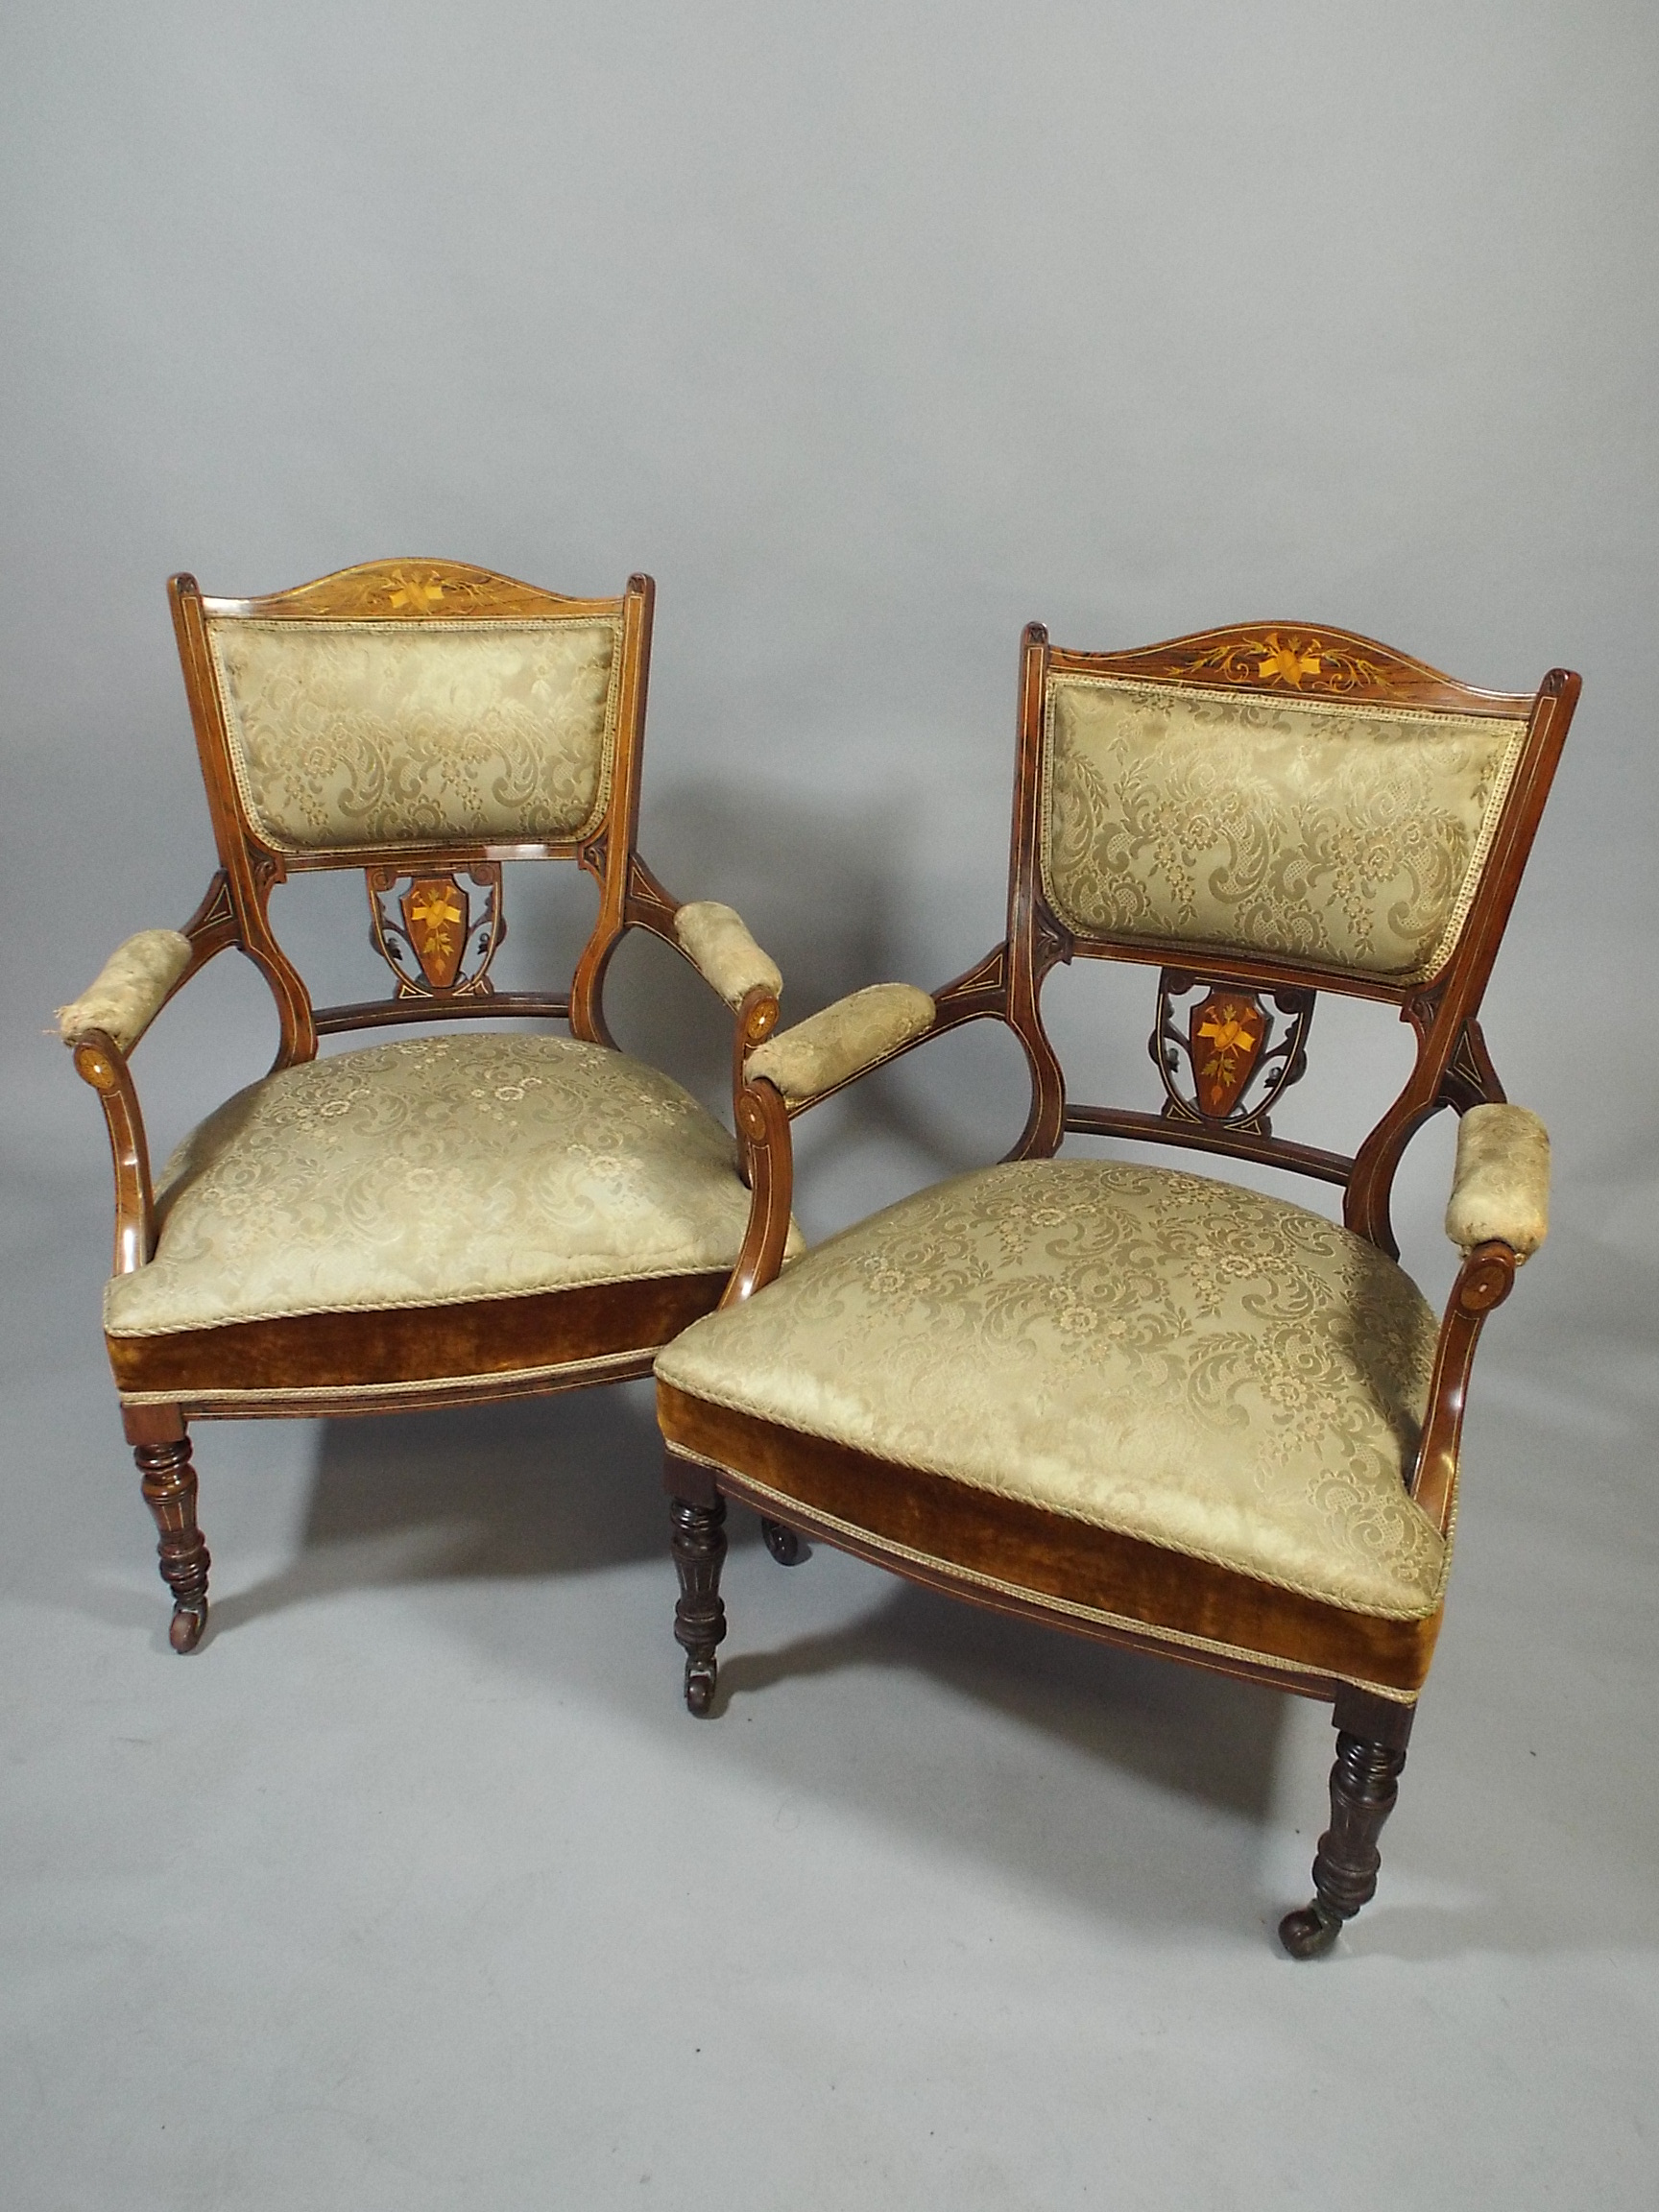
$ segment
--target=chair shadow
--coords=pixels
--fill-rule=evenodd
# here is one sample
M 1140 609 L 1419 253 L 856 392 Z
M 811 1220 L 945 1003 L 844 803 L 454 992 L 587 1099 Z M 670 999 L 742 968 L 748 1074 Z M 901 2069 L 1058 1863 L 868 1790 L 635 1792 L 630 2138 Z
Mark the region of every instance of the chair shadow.
M 635 1382 L 470 1407 L 325 1422 L 300 1550 L 282 1571 L 214 1602 L 209 1634 L 228 1632 L 263 1616 L 345 1591 L 448 1579 L 529 1578 L 590 1574 L 648 1558 L 667 1559 L 667 1518 L 661 1479 L 661 1445 L 647 1383 Z
M 317 1466 L 298 1552 L 280 1571 L 214 1601 L 208 1636 L 230 1634 L 259 1619 L 347 1592 L 453 1580 L 530 1580 L 583 1576 L 642 1562 L 661 1562 L 665 1609 L 673 1588 L 660 1442 L 648 1384 L 631 1383 L 487 1407 L 322 1423 Z M 992 1614 L 894 1577 L 877 1604 L 848 1623 L 761 1650 L 734 1650 L 722 1663 L 715 1718 L 786 1681 L 854 1672 L 923 1674 L 1080 1752 L 1253 1823 L 1266 1815 L 1284 1707 L 1277 1694 Z M 762 1554 L 757 1516 L 736 1505 L 729 1522 L 730 1575 L 745 1553 Z M 765 1561 L 766 1574 L 811 1575 L 811 1558 L 792 1570 Z M 613 1695 L 621 1679 L 608 1658 L 600 1674 Z M 596 1655 L 581 1645 L 571 1655 L 580 1673 Z
M 1262 1822 L 1270 1805 L 1286 1700 L 1275 1691 L 1003 1616 L 896 1577 L 881 1602 L 854 1622 L 761 1651 L 738 1651 L 722 1660 L 712 1719 L 785 1681 L 856 1671 L 925 1673 L 974 1705 L 993 1709 L 1094 1759 L 1247 1821 Z

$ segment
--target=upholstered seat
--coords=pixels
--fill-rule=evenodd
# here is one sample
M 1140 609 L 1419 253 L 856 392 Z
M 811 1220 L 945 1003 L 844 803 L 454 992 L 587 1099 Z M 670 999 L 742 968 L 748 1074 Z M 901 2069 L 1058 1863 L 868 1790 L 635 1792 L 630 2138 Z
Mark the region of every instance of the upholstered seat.
M 616 1051 L 564 1037 L 468 1034 L 406 1040 L 299 1065 L 237 1093 L 184 1141 L 157 1183 L 158 1243 L 151 1262 L 106 1285 L 105 1326 L 113 1337 L 140 1336 L 300 1313 L 455 1303 L 663 1275 L 731 1270 L 747 1226 L 749 1194 L 737 1176 L 733 1139 L 672 1079 Z
M 1402 1270 L 1362 1239 L 1303 1209 L 1232 1185 L 1152 1167 L 1070 1160 L 1005 1165 L 933 1187 L 829 1241 L 746 1302 L 696 1323 L 658 1358 L 660 1380 L 698 1399 L 1223 1566 L 1298 1594 L 1385 1618 L 1422 1619 L 1438 1606 L 1449 1547 L 1405 1489 L 1426 1408 L 1439 1320 Z

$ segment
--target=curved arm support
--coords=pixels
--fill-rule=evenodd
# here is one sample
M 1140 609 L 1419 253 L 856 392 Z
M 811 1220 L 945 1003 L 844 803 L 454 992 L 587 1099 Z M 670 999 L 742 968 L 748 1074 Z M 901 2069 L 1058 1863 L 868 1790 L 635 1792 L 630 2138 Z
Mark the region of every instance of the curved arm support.
M 746 1064 L 750 1054 L 774 1032 L 779 1017 L 778 997 L 758 985 L 746 994 L 736 1011 L 733 1033 L 732 1080 L 733 1116 L 737 1136 L 740 1176 L 747 1187 L 755 1189 L 751 1139 L 745 1127 L 743 1097 L 747 1082 Z
M 736 1305 L 778 1277 L 789 1233 L 793 1173 L 788 1110 L 782 1095 L 769 1081 L 758 1079 L 744 1086 L 737 1099 L 736 1116 L 740 1143 L 745 1147 L 752 1196 L 749 1223 L 733 1272 L 720 1302 L 721 1309 Z
M 183 931 L 147 930 L 129 940 L 107 964 L 90 989 L 59 1012 L 60 1031 L 72 1049 L 77 1072 L 100 1094 L 110 1142 L 115 1185 L 114 1274 L 133 1272 L 153 1257 L 156 1238 L 152 1175 L 142 1112 L 127 1057 L 164 1004 L 219 951 L 241 940 L 224 871 L 220 871 Z
M 155 1244 L 154 1197 L 146 1136 L 139 1102 L 125 1053 L 109 1033 L 88 1028 L 74 1041 L 74 1063 L 78 1073 L 100 1094 L 110 1142 L 115 1184 L 114 1274 L 133 1273 L 151 1259 Z
M 1485 1315 L 1507 1298 L 1521 1259 L 1510 1246 L 1496 1240 L 1480 1244 L 1468 1253 L 1452 1292 L 1440 1329 L 1431 1387 L 1429 1409 L 1408 1493 L 1444 1535 L 1450 1528 L 1455 1495 L 1459 1447 L 1468 1382 Z

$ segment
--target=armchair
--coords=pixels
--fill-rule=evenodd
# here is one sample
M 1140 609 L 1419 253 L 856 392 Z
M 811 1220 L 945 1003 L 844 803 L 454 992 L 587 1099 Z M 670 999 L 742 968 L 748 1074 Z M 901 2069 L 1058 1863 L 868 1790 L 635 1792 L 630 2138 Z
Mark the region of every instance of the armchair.
M 572 600 L 460 564 L 407 561 L 365 565 L 261 600 L 204 598 L 191 576 L 172 579 L 172 608 L 221 866 L 186 927 L 132 936 L 60 1017 L 60 1034 L 105 1109 L 115 1171 L 115 1255 L 103 1317 L 125 1424 L 156 1526 L 175 1650 L 194 1649 L 206 1623 L 209 1556 L 198 1524 L 189 1425 L 204 1418 L 368 1413 L 573 1388 L 648 1372 L 656 1350 L 713 1306 L 746 1252 L 779 1265 L 791 1225 L 752 1199 L 734 1140 L 676 1083 L 615 1048 L 603 1015 L 603 977 L 623 933 L 640 926 L 676 948 L 738 1012 L 738 1049 L 759 1044 L 776 1024 L 781 977 L 730 908 L 672 901 L 636 852 L 653 585 L 637 575 L 619 599 Z M 276 1003 L 280 1038 L 274 1067 L 193 1130 L 154 1183 L 130 1056 L 157 1013 L 210 959 L 234 947 L 261 971 Z M 310 869 L 363 869 L 372 944 L 391 972 L 389 997 L 318 1008 L 271 926 L 273 891 Z M 598 915 L 565 992 L 498 992 L 489 971 L 504 933 L 503 863 L 574 861 L 599 885 Z M 569 1034 L 420 1034 L 320 1058 L 321 1040 L 393 1025 L 526 1016 L 563 1021 Z
M 1033 624 L 1023 642 L 1007 935 L 932 1002 L 882 998 L 891 1023 L 855 1021 L 853 1000 L 748 1054 L 737 1105 L 774 1227 L 757 1267 L 657 1359 L 689 1708 L 710 1711 L 726 1619 L 718 1586 L 729 1496 L 758 1508 L 781 1561 L 810 1534 L 965 1599 L 1329 1702 L 1339 1736 L 1313 1901 L 1280 1928 L 1294 1957 L 1323 1953 L 1376 1888 L 1379 1849 L 1442 1614 L 1454 1535 L 1463 1403 L 1479 1330 L 1546 1234 L 1550 1148 L 1537 1118 L 1506 1103 L 1478 1022 L 1481 998 L 1580 687 L 1577 676 L 1553 670 L 1531 698 L 1475 690 L 1373 642 L 1330 630 L 1238 628 L 1115 655 L 1064 652 Z M 767 1270 L 790 1197 L 789 1120 L 864 1067 L 980 1018 L 1012 1027 L 1032 1078 L 1028 1120 L 1005 1163 L 926 1190 L 828 1241 L 774 1281 Z M 1163 1098 L 1153 1111 L 1074 1103 L 1041 1015 L 1042 986 L 1056 963 L 1080 957 L 1141 963 L 1159 970 L 1150 1054 Z M 1396 1008 L 1417 1047 L 1407 1083 L 1352 1158 L 1275 1134 L 1271 1113 L 1304 1072 L 1319 991 Z M 1411 1135 L 1445 1107 L 1462 1118 L 1447 1228 L 1463 1260 L 1440 1318 L 1398 1263 L 1389 1191 Z M 1053 1155 L 1069 1134 L 1184 1145 L 1311 1177 L 1343 1191 L 1342 1223 L 1210 1176 Z

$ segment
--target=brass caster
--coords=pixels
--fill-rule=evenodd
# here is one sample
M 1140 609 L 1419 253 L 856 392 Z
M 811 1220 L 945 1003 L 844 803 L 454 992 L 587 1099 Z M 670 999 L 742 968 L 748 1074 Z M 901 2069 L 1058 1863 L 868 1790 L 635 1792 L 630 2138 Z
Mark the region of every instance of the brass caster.
M 685 1677 L 685 1697 L 687 1709 L 695 1717 L 707 1717 L 711 1709 L 717 1675 L 717 1660 L 711 1655 L 706 1658 L 687 1657 Z
M 182 1655 L 197 1648 L 205 1628 L 208 1608 L 204 1600 L 196 1605 L 177 1605 L 169 1628 L 169 1641 L 173 1650 Z
M 1280 1924 L 1278 1934 L 1284 1949 L 1294 1960 L 1308 1960 L 1328 1956 L 1334 1947 L 1342 1925 L 1341 1918 L 1331 1912 L 1315 1900 L 1306 1908 L 1286 1914 Z

